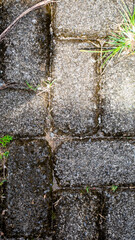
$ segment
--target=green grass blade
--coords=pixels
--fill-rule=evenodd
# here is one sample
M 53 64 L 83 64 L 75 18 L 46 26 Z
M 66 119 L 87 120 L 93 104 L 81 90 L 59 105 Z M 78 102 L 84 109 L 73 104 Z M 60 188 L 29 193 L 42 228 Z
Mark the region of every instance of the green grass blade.
M 80 49 L 81 52 L 86 52 L 95 53 L 108 52 L 113 51 L 111 49 L 109 50 L 102 50 L 104 51 L 100 50 L 88 50 Z
M 124 0 L 121 0 L 122 4 L 123 4 L 122 8 L 126 15 L 129 20 L 130 20 L 131 16 L 130 10 L 129 9 L 126 4 Z

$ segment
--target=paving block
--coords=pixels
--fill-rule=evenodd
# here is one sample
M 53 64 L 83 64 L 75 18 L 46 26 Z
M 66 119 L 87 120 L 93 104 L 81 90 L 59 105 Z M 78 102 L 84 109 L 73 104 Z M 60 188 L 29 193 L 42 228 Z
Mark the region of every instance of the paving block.
M 1 238 L 0 239 L 0 240 L 4 240 L 2 239 L 7 240 L 26 240 L 24 239 L 28 240 L 25 238 L 20 237 L 22 238 L 7 238 L 3 237 Z
M 134 175 L 135 161 L 135 147 L 134 143 L 130 143 L 125 141 L 100 141 L 87 141 L 82 142 L 78 141 L 70 142 L 63 143 L 59 148 L 55 156 L 55 176 L 59 182 L 60 186 L 78 186 L 83 185 L 100 186 L 114 184 L 116 185 L 121 184 L 127 184 L 134 183 L 134 179 L 135 173 Z
M 81 239 L 88 240 L 98 240 L 99 235 L 97 222 L 98 220 L 98 214 L 100 210 L 100 201 L 98 195 L 90 193 L 86 194 L 82 194 L 81 192 L 61 192 L 63 193 L 59 193 L 55 196 L 54 211 L 54 216 L 53 216 L 55 224 L 54 225 L 55 239 L 60 240 L 58 239 L 65 240 L 63 239 L 70 240 L 76 240 Z
M 53 123 L 54 127 L 57 131 L 59 130 L 65 133 L 78 134 L 93 133 L 97 128 L 97 105 L 96 92 L 97 88 L 95 68 L 95 59 L 90 54 L 86 54 L 78 50 L 82 48 L 89 46 L 87 43 L 78 42 L 62 41 L 57 41 L 55 47 L 55 51 L 52 72 L 53 70 L 54 87 L 53 92 L 52 109 Z
M 135 65 L 135 56 L 129 56 L 128 58 L 122 59 L 118 62 L 111 62 L 106 69 L 105 73 L 103 76 L 101 83 L 101 90 L 100 92 L 102 100 L 102 110 L 103 108 L 102 117 L 102 129 L 105 134 L 110 135 L 110 134 L 117 135 L 134 135 L 135 133 L 135 77 L 135 71 L 134 73 Z
M 79 0 L 64 0 L 57 3 L 54 15 L 54 30 L 56 35 L 58 36 L 62 36 L 67 37 L 67 36 L 76 37 L 81 36 L 83 37 L 88 36 L 93 38 L 93 39 L 106 36 L 107 35 L 111 32 L 117 29 L 118 25 L 119 24 L 120 24 L 122 19 L 120 14 L 119 11 L 121 8 L 118 0 L 113 1 L 107 0 L 83 0 L 85 1 Z M 133 2 L 129 0 L 126 0 L 127 4 L 133 9 Z
M 5 42 L 6 50 L 3 46 L 4 55 L 2 61 L 2 68 L 1 79 L 3 79 L 5 83 L 16 83 L 20 87 L 25 84 L 26 86 L 26 80 L 31 86 L 36 86 L 44 81 L 49 68 L 48 63 L 49 65 L 49 44 L 50 40 L 49 29 L 50 20 L 49 19 L 49 15 L 43 6 L 40 10 L 33 11 L 21 19 L 9 34 L 6 38 Z M 3 0 L 3 9 L 1 18 L 2 20 L 2 25 L 7 26 L 22 12 L 35 4 L 40 1 L 27 1 L 17 0 L 13 1 Z
M 4 238 L 6 237 L 2 238 L 4 237 L 0 238 L 0 240 L 4 240 L 2 239 L 7 240 L 29 240 L 29 238 L 21 238 L 23 237 L 19 238 Z M 38 238 L 34 238 L 34 240 L 52 240 L 52 237 L 45 237 L 41 238 L 37 237 Z
M 46 141 L 42 140 L 24 141 L 19 140 L 12 143 L 9 149 L 10 154 L 8 159 L 7 168 L 8 173 L 7 182 L 7 193 L 6 200 L 7 208 L 5 212 L 4 218 L 5 226 L 5 236 L 11 238 L 21 238 L 36 239 L 36 237 L 45 239 L 49 232 L 49 223 L 50 219 L 49 215 L 51 211 L 51 207 L 50 203 L 51 199 L 50 195 L 51 179 L 51 171 L 49 155 L 49 150 Z
M 121 240 L 125 240 L 129 239 L 130 240 L 134 240 L 135 236 L 135 227 L 134 229 L 135 223 L 135 217 L 134 219 L 135 213 L 135 192 L 130 190 L 125 190 L 127 191 L 121 191 L 123 192 L 118 191 L 115 193 L 111 194 L 107 192 L 106 193 L 106 197 L 108 200 L 108 202 L 106 202 L 106 208 L 107 214 L 105 218 L 105 235 L 107 240 L 114 240 L 118 239 Z
M 0 96 L 0 106 L 1 112 L 0 129 L 0 133 L 1 135 L 8 134 L 12 135 L 31 136 L 43 135 L 44 133 L 47 112 L 45 100 L 40 96 L 38 96 L 32 93 L 21 90 L 17 91 L 6 90 L 2 90 Z

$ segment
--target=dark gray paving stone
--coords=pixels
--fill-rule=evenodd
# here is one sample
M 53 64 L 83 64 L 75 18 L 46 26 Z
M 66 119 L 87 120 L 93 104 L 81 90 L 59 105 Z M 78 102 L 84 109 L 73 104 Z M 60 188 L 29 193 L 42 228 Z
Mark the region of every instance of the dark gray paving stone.
M 135 80 L 134 82 L 135 76 L 135 71 L 134 73 L 135 65 L 135 57 L 133 56 L 129 56 L 128 58 L 122 59 L 118 62 L 111 62 L 106 69 L 101 82 L 101 90 L 100 92 L 102 100 L 102 107 L 103 111 L 102 116 L 102 126 L 103 126 L 102 130 L 103 130 L 105 134 L 112 134 L 117 135 L 115 134 L 128 135 L 134 135 L 135 133 Z
M 64 193 L 60 193 L 56 195 L 56 197 L 54 205 L 54 218 L 55 224 L 54 229 L 55 233 L 54 235 L 57 240 L 61 239 L 62 240 L 76 240 L 80 239 L 89 240 L 98 240 L 99 238 L 98 228 L 97 223 L 98 219 L 98 215 L 100 207 L 100 201 L 98 195 L 90 193 L 86 194 L 82 194 L 81 192 L 66 192 Z
M 9 238 L 4 237 L 0 238 L 0 240 L 28 240 L 25 238 Z
M 0 133 L 1 135 L 8 134 L 12 135 L 31 136 L 43 135 L 44 133 L 46 118 L 47 114 L 46 103 L 44 99 L 40 96 L 38 96 L 32 93 L 23 91 L 18 91 L 4 90 L 0 92 L 0 106 L 1 112 L 0 129 Z
M 75 134 L 93 133 L 97 127 L 97 105 L 96 92 L 97 88 L 95 68 L 95 59 L 90 54 L 86 54 L 79 51 L 79 49 L 89 46 L 87 43 L 76 42 L 62 41 L 57 41 L 55 47 L 55 51 L 53 65 L 53 79 L 55 80 L 53 92 L 52 108 L 53 122 L 55 129 L 63 131 L 64 133 Z
M 105 0 L 93 0 L 89 1 L 89 0 L 84 1 L 80 0 L 64 0 L 57 3 L 56 11 L 54 16 L 54 20 L 55 34 L 66 37 L 69 36 L 74 36 L 78 37 L 79 35 L 83 37 L 88 36 L 90 36 L 94 38 L 106 36 L 109 33 L 115 29 L 117 29 L 118 23 L 119 25 L 121 21 L 121 17 L 119 11 L 121 9 L 119 4 L 117 4 L 121 2 L 117 0 L 113 1 Z M 127 0 L 128 5 L 133 7 L 133 2 L 129 0 Z
M 13 29 L 7 37 L 5 41 L 6 51 L 3 45 L 3 51 L 5 51 L 4 55 L 2 59 L 2 68 L 3 74 L 1 74 L 1 79 L 4 79 L 5 82 L 13 83 L 17 83 L 19 88 L 22 84 L 26 84 L 26 80 L 31 86 L 36 86 L 45 80 L 46 74 L 48 70 L 49 44 L 49 16 L 44 7 L 39 10 L 33 11 L 25 17 L 21 19 L 17 25 Z M 8 26 L 18 15 L 31 6 L 35 4 L 40 1 L 27 1 L 17 0 L 13 1 L 3 0 L 3 6 L 1 20 L 1 25 Z
M 55 157 L 56 160 L 54 168 L 55 168 L 55 174 L 61 186 L 71 186 L 90 185 L 99 186 L 113 184 L 127 184 L 134 183 L 134 179 L 135 175 L 134 173 L 135 165 L 135 145 L 131 143 L 120 141 L 105 141 L 92 141 L 82 142 L 78 141 L 70 142 L 63 143 L 56 153 Z
M 135 217 L 134 219 L 135 213 L 135 191 L 134 191 L 126 190 L 128 191 L 124 191 L 120 192 L 118 190 L 115 194 L 111 194 L 106 192 L 106 204 L 107 212 L 105 228 L 105 235 L 107 240 L 114 240 L 118 239 L 121 240 L 125 240 L 129 239 L 130 240 L 134 240 L 135 238 L 135 227 L 134 229 L 135 223 Z
M 39 237 L 35 238 L 36 237 L 32 238 L 5 238 L 1 237 L 3 238 L 0 237 L 0 240 L 52 240 L 52 237 L 48 237 L 40 238 Z
M 10 154 L 8 161 L 7 193 L 6 202 L 7 206 L 7 210 L 4 215 L 5 229 L 5 236 L 11 238 L 23 238 L 36 239 L 37 237 L 43 239 L 48 236 L 49 226 L 49 216 L 51 205 L 50 206 L 51 197 L 50 199 L 51 176 L 51 168 L 49 162 L 49 152 L 46 141 L 42 140 L 36 141 L 17 141 L 13 142 L 9 150 Z

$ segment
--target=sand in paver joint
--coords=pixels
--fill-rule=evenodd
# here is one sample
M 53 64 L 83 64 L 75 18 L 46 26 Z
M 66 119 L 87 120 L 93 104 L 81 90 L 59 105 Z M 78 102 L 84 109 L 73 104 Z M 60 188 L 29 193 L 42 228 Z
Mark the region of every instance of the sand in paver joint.
M 134 224 L 135 207 L 134 198 L 134 186 L 135 152 L 134 135 L 135 129 L 134 96 L 135 89 L 134 56 L 130 56 L 122 61 L 111 61 L 103 75 L 99 74 L 99 54 L 79 52 L 79 49 L 93 47 L 92 41 L 100 45 L 108 34 L 116 29 L 121 20 L 121 16 L 118 10 L 120 6 L 118 1 L 63 0 L 48 7 L 37 10 L 24 17 L 6 38 L 2 44 L 0 61 L 1 67 L 0 84 L 10 84 L 8 88 L 0 90 L 0 106 L 1 110 L 0 137 L 8 134 L 14 137 L 12 142 L 8 145 L 9 155 L 6 165 L 7 181 L 1 187 L 0 209 L 1 213 L 0 239 L 12 239 L 25 240 L 23 239 L 94 240 L 104 239 L 111 240 L 133 240 L 135 235 Z M 0 5 L 1 17 L 1 23 L 5 28 L 18 14 L 39 1 L 25 1 L 17 0 L 13 2 L 5 1 Z M 131 1 L 126 1 L 131 10 L 132 6 Z M 1 167 L 0 176 L 2 180 L 3 171 Z M 26 80 L 32 88 L 28 87 Z M 33 91 L 35 87 L 39 88 Z

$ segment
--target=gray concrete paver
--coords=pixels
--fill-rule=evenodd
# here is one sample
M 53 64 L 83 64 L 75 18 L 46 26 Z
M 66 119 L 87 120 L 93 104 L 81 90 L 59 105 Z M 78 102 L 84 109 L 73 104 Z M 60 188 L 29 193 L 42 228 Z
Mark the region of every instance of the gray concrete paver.
M 125 58 L 118 62 L 111 62 L 106 69 L 101 81 L 101 89 L 100 93 L 102 101 L 102 129 L 105 134 L 114 135 L 124 135 L 133 136 L 135 133 L 135 80 L 134 82 L 135 76 L 135 71 L 134 73 L 135 65 L 135 56 L 130 56 Z
M 71 186 L 69 187 L 76 186 L 86 185 L 97 186 L 103 186 L 113 184 L 129 184 L 134 183 L 135 156 L 135 147 L 134 143 L 130 143 L 125 141 L 106 141 L 102 140 L 102 141 L 96 140 L 98 141 L 90 141 L 84 142 L 76 141 L 63 143 L 56 153 L 55 160 L 55 165 L 54 167 L 55 171 L 55 175 L 58 179 L 59 184 L 62 186 Z
M 107 212 L 105 224 L 105 231 L 106 239 L 109 240 L 114 240 L 118 239 L 121 240 L 125 240 L 129 239 L 130 240 L 134 240 L 135 236 L 135 227 L 134 229 L 135 223 L 135 217 L 134 219 L 135 213 L 135 191 L 127 190 L 123 191 L 116 191 L 116 193 L 112 194 L 111 194 L 106 191 L 106 204 Z
M 54 235 L 57 240 L 61 239 L 62 240 L 66 239 L 67 240 L 76 240 L 80 239 L 89 240 L 95 239 L 93 240 L 98 240 L 99 234 L 97 225 L 98 217 L 98 213 L 100 206 L 98 195 L 90 193 L 88 194 L 82 194 L 81 191 L 79 192 L 67 192 L 57 193 L 55 197 L 54 210 L 55 218 L 54 220 L 56 225 L 55 229 L 55 233 Z
M 0 236 L 0 240 L 4 240 L 2 239 L 7 240 L 31 240 L 28 238 L 22 238 L 24 237 L 18 238 L 1 238 Z M 41 238 L 37 237 L 35 238 L 34 236 L 34 240 L 52 240 L 52 237 L 45 237 Z M 33 238 L 32 237 L 32 239 L 33 239 Z
M 26 86 L 26 81 L 31 85 L 35 87 L 43 81 L 45 80 L 46 74 L 48 71 L 48 65 L 49 49 L 48 45 L 49 41 L 49 26 L 47 13 L 44 8 L 39 9 L 41 10 L 31 12 L 27 16 L 22 18 L 19 22 L 12 30 L 8 35 L 5 40 L 5 44 L 6 48 L 4 55 L 4 59 L 2 59 L 2 67 L 4 70 L 3 74 L 1 74 L 1 79 L 5 82 L 11 83 L 15 83 L 14 82 L 18 84 L 18 88 L 25 84 Z M 20 0 L 18 1 L 3 1 L 3 9 L 1 19 L 3 16 L 3 25 L 7 26 L 21 13 L 35 3 L 38 1 L 32 1 L 32 4 L 27 1 L 24 2 Z
M 121 16 L 119 12 L 120 8 L 119 1 L 117 0 L 113 1 L 105 0 L 90 0 L 92 1 L 87 0 L 81 1 L 83 0 L 65 0 L 57 2 L 57 5 L 54 20 L 54 30 L 56 35 L 59 36 L 66 36 L 64 37 L 71 36 L 77 37 L 80 36 L 88 36 L 92 38 L 92 39 L 104 37 L 108 35 L 111 32 L 117 29 L 117 27 L 121 20 Z M 130 0 L 126 1 L 128 5 L 133 7 L 133 5 Z
M 51 169 L 49 161 L 49 150 L 47 144 L 44 140 L 35 141 L 31 141 L 17 141 L 13 142 L 9 149 L 10 153 L 8 160 L 7 195 L 6 202 L 7 206 L 7 210 L 4 215 L 5 229 L 7 237 L 16 238 L 22 237 L 27 238 L 34 238 L 38 237 L 47 236 L 49 224 L 49 220 L 48 215 L 50 211 L 49 205 L 51 200 L 50 195 L 50 190 Z
M 18 91 L 10 90 L 2 90 L 0 96 L 0 104 L 1 114 L 0 129 L 0 133 L 1 135 L 8 134 L 13 135 L 28 136 L 32 136 L 43 135 L 44 133 L 45 126 L 46 122 L 47 110 L 45 102 L 45 99 L 32 93 L 23 91 L 23 90 Z
M 61 41 L 56 41 L 55 48 L 52 75 L 54 82 L 53 94 L 52 105 L 51 103 L 54 129 L 63 131 L 65 133 L 74 134 L 85 134 L 86 132 L 91 133 L 97 130 L 97 100 L 95 96 L 96 94 L 97 86 L 95 69 L 94 65 L 95 61 L 94 57 L 89 54 L 84 54 L 78 50 L 88 46 L 88 43 Z

